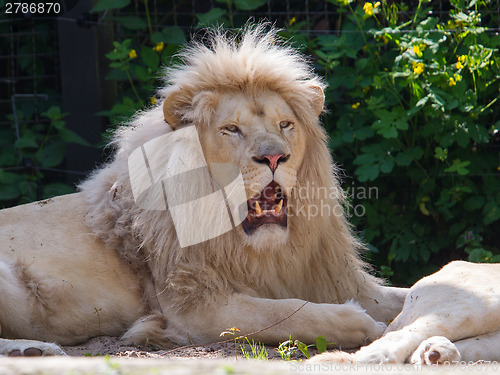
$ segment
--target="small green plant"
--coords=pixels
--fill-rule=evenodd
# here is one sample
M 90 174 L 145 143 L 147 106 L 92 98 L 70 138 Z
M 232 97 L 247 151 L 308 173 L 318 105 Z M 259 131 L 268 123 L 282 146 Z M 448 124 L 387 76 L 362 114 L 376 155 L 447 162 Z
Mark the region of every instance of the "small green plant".
M 315 345 L 318 352 L 318 353 L 322 353 L 326 351 L 328 346 L 328 344 L 326 339 L 324 336 L 320 336 L 315 339 Z
M 240 337 L 235 334 L 241 330 L 235 327 L 231 327 L 233 328 L 230 328 L 220 334 L 220 337 L 223 337 L 228 335 L 233 336 L 234 340 L 234 348 L 235 358 L 237 358 L 237 342 Z
M 247 359 L 253 359 L 266 360 L 269 358 L 269 354 L 265 346 L 261 343 L 256 343 L 252 338 L 251 342 L 247 337 L 243 337 L 250 348 L 250 351 L 247 350 L 244 343 L 240 345 L 240 349 L 244 358 Z
M 277 350 L 281 357 L 285 361 L 289 361 L 296 358 L 300 350 L 307 358 L 311 358 L 308 350 L 308 346 L 302 342 L 298 340 L 292 340 L 291 335 L 288 340 L 283 342 L 278 346 Z
M 308 345 L 298 340 L 292 340 L 291 335 L 288 341 L 283 342 L 278 346 L 277 350 L 283 360 L 288 361 L 296 358 L 298 353 L 301 352 L 308 360 L 311 356 L 309 352 L 309 348 L 315 347 L 318 353 L 322 353 L 326 351 L 328 345 L 334 345 L 333 343 L 329 344 L 324 336 L 318 336 L 315 340 L 315 344 Z
M 283 342 L 278 346 L 277 350 L 281 357 L 283 361 L 290 361 L 297 352 L 297 347 L 295 346 L 293 341 L 290 336 L 289 340 Z

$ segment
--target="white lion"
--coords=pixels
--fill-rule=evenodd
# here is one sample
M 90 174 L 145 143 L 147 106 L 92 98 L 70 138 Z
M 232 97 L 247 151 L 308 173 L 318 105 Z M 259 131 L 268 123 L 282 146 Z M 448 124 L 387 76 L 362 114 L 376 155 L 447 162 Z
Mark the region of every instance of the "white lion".
M 181 53 L 183 63 L 166 71 L 163 103 L 138 114 L 130 124 L 119 128 L 113 142 L 117 149 L 113 159 L 80 186 L 80 192 L 0 211 L 0 354 L 61 354 L 57 346 L 11 339 L 42 340 L 71 346 L 98 335 L 120 336 L 128 342 L 164 347 L 191 343 L 204 344 L 218 341 L 221 331 L 236 326 L 244 334 L 260 331 L 252 336 L 255 341 L 275 344 L 291 336 L 310 344 L 320 335 L 344 348 L 359 347 L 381 336 L 388 322 L 399 313 L 408 290 L 385 287 L 369 273 L 359 255 L 360 243 L 353 237 L 342 211 L 343 197 L 318 118 L 324 107 L 323 85 L 303 56 L 278 40 L 275 29 L 265 33 L 263 25 L 247 28 L 241 37 L 231 37 L 220 31 L 212 32 L 209 46 L 194 42 Z M 246 192 L 243 223 L 229 231 L 203 242 L 181 248 L 172 212 L 159 206 L 146 209 L 135 201 L 131 178 L 141 190 L 150 180 L 138 167 L 129 175 L 130 156 L 137 150 L 147 150 L 150 163 L 174 169 L 198 163 L 193 142 L 201 144 L 205 165 L 229 164 L 238 167 Z M 166 194 L 178 203 L 188 202 L 200 191 L 199 178 L 190 185 L 183 181 L 170 181 Z M 222 199 L 210 218 L 204 209 L 195 219 L 217 225 L 229 215 Z M 194 124 L 199 138 L 170 136 Z M 311 216 L 305 208 L 327 207 L 329 212 Z M 192 237 L 200 235 L 198 224 L 190 226 Z M 180 221 L 184 228 L 191 223 L 181 215 Z M 152 193 L 152 200 L 163 198 Z
M 384 336 L 353 354 L 340 352 L 326 353 L 314 357 L 311 362 L 350 362 L 383 364 L 387 363 L 438 364 L 458 364 L 475 362 L 480 360 L 491 361 L 500 361 L 500 352 L 498 348 L 500 341 L 500 320 L 498 316 L 500 309 L 500 294 L 496 287 L 500 282 L 500 264 L 478 264 L 456 261 L 447 265 L 440 271 L 417 282 L 410 290 L 401 313 L 389 326 Z

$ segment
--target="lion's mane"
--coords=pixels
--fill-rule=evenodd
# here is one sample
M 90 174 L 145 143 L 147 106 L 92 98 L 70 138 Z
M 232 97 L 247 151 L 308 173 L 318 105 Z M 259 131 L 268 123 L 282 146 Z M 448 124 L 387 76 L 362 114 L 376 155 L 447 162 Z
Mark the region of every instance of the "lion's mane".
M 158 94 L 167 100 L 173 95 L 174 114 L 182 123 L 209 124 L 214 110 L 204 93 L 224 88 L 257 92 L 267 89 L 279 93 L 294 111 L 301 124 L 307 129 L 307 153 L 297 175 L 297 186 L 315 186 L 338 192 L 333 196 L 294 196 L 289 219 L 289 235 L 286 244 L 268 251 L 245 246 L 234 231 L 203 243 L 180 249 L 170 212 L 144 210 L 135 205 L 130 184 L 127 160 L 132 151 L 146 142 L 174 130 L 165 121 L 161 103 L 137 114 L 131 122 L 122 126 L 117 130 L 112 144 L 117 148 L 113 158 L 107 165 L 97 171 L 80 186 L 88 205 L 86 221 L 95 235 L 113 249 L 145 280 L 153 280 L 158 293 L 170 293 L 172 308 L 178 311 L 203 306 L 202 300 L 210 304 L 218 296 L 236 292 L 270 298 L 299 298 L 313 302 L 341 303 L 357 296 L 363 284 L 375 284 L 376 280 L 366 272 L 366 266 L 358 254 L 362 247 L 353 235 L 343 215 L 319 215 L 309 218 L 293 213 L 293 207 L 330 205 L 338 213 L 345 201 L 338 184 L 337 171 L 326 145 L 326 133 L 319 124 L 317 113 L 313 109 L 318 97 L 317 88 L 325 86 L 313 72 L 310 65 L 295 49 L 280 41 L 275 30 L 265 31 L 265 24 L 246 28 L 241 36 L 231 36 L 220 30 L 215 30 L 203 41 L 193 42 L 180 53 L 181 63 L 165 71 L 165 86 Z M 167 145 L 164 147 L 182 147 L 182 145 Z

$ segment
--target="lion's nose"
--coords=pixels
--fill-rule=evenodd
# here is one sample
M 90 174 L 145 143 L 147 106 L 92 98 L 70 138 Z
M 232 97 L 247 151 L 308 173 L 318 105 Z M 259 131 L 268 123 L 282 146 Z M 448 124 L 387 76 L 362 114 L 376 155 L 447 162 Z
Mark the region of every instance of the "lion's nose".
M 277 155 L 264 155 L 260 158 L 255 157 L 253 158 L 255 162 L 268 164 L 269 167 L 273 173 L 274 173 L 277 168 L 279 163 L 285 162 L 289 157 L 290 155 L 279 154 Z

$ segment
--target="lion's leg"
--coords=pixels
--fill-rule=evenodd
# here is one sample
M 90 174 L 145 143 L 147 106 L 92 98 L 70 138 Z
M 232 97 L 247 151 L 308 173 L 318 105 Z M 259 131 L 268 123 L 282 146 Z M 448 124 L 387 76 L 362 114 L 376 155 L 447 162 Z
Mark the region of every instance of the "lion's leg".
M 380 285 L 374 283 L 369 285 L 364 289 L 356 299 L 369 315 L 373 317 L 375 320 L 390 323 L 402 310 L 406 298 L 410 289 L 406 288 L 399 288 Z
M 425 316 L 425 315 L 409 325 L 404 327 L 399 330 L 386 333 L 383 337 L 379 339 L 367 346 L 363 347 L 353 355 L 349 357 L 348 362 L 373 363 L 383 364 L 386 363 L 403 363 L 407 361 L 412 353 L 411 362 L 417 364 L 425 364 L 442 363 L 445 361 L 455 361 L 460 359 L 460 354 L 450 340 L 442 336 L 435 336 L 443 334 L 450 336 L 457 336 L 450 333 L 453 326 L 457 332 L 460 328 L 460 318 L 456 319 L 451 318 L 445 322 L 433 315 Z M 331 362 L 344 361 L 341 353 L 327 353 L 315 358 L 315 362 L 326 361 L 333 361 Z M 445 328 L 443 322 L 447 325 Z
M 483 360 L 486 361 L 500 361 L 500 354 L 498 350 L 500 343 L 500 331 L 496 331 L 491 333 L 478 336 L 457 341 L 453 343 L 445 337 L 439 336 L 432 337 L 422 342 L 412 356 L 411 363 L 422 364 L 451 363 L 459 361 L 471 363 Z
M 499 349 L 500 345 L 500 329 L 494 332 L 454 342 L 454 344 L 462 356 L 461 361 L 474 362 L 479 360 L 492 361 L 500 361 L 500 353 Z
M 158 348 L 167 349 L 174 347 L 176 345 L 165 336 L 166 321 L 160 312 L 155 312 L 137 320 L 126 332 L 120 339 L 126 343 L 137 345 L 150 346 Z
M 276 344 L 291 337 L 308 344 L 313 343 L 316 337 L 323 335 L 329 343 L 334 343 L 343 348 L 351 348 L 363 345 L 379 337 L 385 329 L 385 324 L 377 322 L 366 313 L 357 303 L 349 302 L 342 304 L 323 304 L 309 303 L 296 299 L 270 299 L 258 298 L 240 294 L 234 294 L 225 301 L 221 301 L 208 309 L 203 309 L 168 315 L 168 323 L 165 335 L 177 344 L 201 343 L 210 343 L 220 341 L 220 334 L 233 326 L 241 331 L 237 335 L 248 335 L 255 331 L 250 337 L 256 341 L 271 344 Z
M 4 330 L 0 333 L 0 337 L 13 337 L 14 332 L 22 331 L 27 327 L 31 327 L 31 314 L 32 308 L 30 305 L 26 289 L 19 279 L 14 265 L 8 262 L 0 261 L 0 326 Z
M 31 319 L 30 314 L 31 308 L 28 299 L 26 289 L 19 280 L 15 271 L 15 267 L 6 262 L 0 262 L 0 336 L 5 337 L 11 336 L 11 333 L 31 326 Z M 57 345 L 38 341 L 28 340 L 20 340 L 0 339 L 0 355 L 17 356 L 65 355 L 64 353 Z
M 384 336 L 370 345 L 362 348 L 355 355 L 355 361 L 362 362 L 383 363 L 390 362 L 403 363 L 416 350 L 422 342 L 435 336 L 442 336 L 452 342 L 458 341 L 466 338 L 479 336 L 500 330 L 500 321 L 497 316 L 500 309 L 500 299 L 496 290 L 487 285 L 497 285 L 500 281 L 499 266 L 493 265 L 481 265 L 462 262 L 453 262 L 440 271 L 417 282 L 410 290 L 401 313 L 388 328 Z M 444 343 L 440 341 L 435 344 L 440 345 Z

